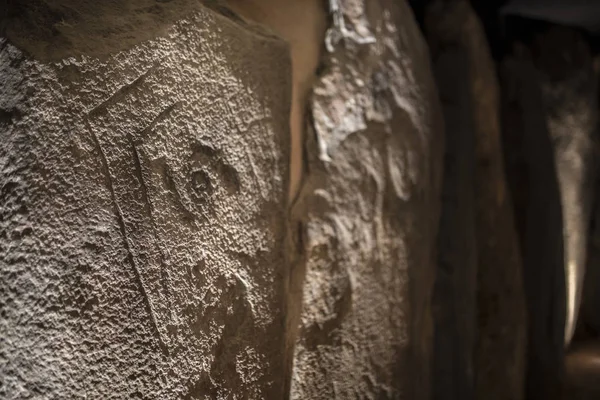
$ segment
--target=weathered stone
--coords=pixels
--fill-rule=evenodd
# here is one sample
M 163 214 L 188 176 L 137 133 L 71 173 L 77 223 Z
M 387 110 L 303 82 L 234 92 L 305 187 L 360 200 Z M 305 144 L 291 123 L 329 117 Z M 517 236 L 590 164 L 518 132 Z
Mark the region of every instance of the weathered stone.
M 298 249 L 293 267 L 289 321 L 291 341 L 297 334 L 291 392 L 293 399 L 426 399 L 430 396 L 431 320 L 431 300 L 435 259 L 435 242 L 439 212 L 443 140 L 437 94 L 433 83 L 427 49 L 405 1 L 331 1 L 332 24 L 326 38 L 327 55 L 323 56 L 323 70 L 316 83 L 311 103 L 313 128 L 307 136 L 307 174 L 292 214 L 300 228 L 294 242 Z
M 582 295 L 587 251 L 587 240 L 593 190 L 593 174 L 592 143 L 597 132 L 598 122 L 597 80 L 590 49 L 583 36 L 577 31 L 565 28 L 554 28 L 536 40 L 534 45 L 535 57 L 534 62 L 541 74 L 541 86 L 548 128 L 553 146 L 561 197 L 565 252 L 564 258 L 566 290 L 566 303 L 565 344 L 569 344 L 574 334 Z
M 580 314 L 580 307 L 583 293 L 588 251 L 588 236 L 591 213 L 596 161 L 593 146 L 598 130 L 598 85 L 590 48 L 585 38 L 576 30 L 554 27 L 537 37 L 532 46 L 535 56 L 534 61 L 539 71 L 548 129 L 552 141 L 560 191 L 563 225 L 565 295 L 566 311 L 564 315 L 564 342 L 569 353 L 566 365 L 571 379 L 587 381 L 590 389 L 598 388 L 594 380 L 586 379 L 586 369 L 597 377 L 598 368 L 585 366 L 587 360 L 598 360 L 597 344 L 587 345 L 573 340 Z
M 436 77 L 445 110 L 447 149 L 455 148 L 456 167 L 446 164 L 444 174 L 449 190 L 455 190 L 456 204 L 446 204 L 453 199 L 444 198 L 442 221 L 448 220 L 446 235 L 440 238 L 440 276 L 449 269 L 453 278 L 443 292 L 437 294 L 442 316 L 448 321 L 436 327 L 436 337 L 453 335 L 456 339 L 437 349 L 436 359 L 441 363 L 434 380 L 438 398 L 452 398 L 519 399 L 523 397 L 525 344 L 524 294 L 522 284 L 522 267 L 517 241 L 511 202 L 507 192 L 500 139 L 499 102 L 499 90 L 495 69 L 481 24 L 467 0 L 432 2 L 425 15 L 427 35 L 437 72 Z M 462 246 L 449 247 L 457 239 L 462 237 Z M 455 305 L 448 304 L 448 297 L 453 298 Z M 444 259 L 444 248 L 451 261 Z M 462 174 L 457 168 L 462 163 Z
M 0 398 L 27 398 L 272 399 L 284 398 L 284 351 L 287 207 L 289 141 L 290 71 L 288 49 L 282 41 L 197 4 L 175 11 L 183 2 L 157 3 L 159 17 L 186 15 L 183 19 L 166 23 L 148 41 L 128 41 L 121 47 L 112 47 L 145 16 L 133 12 L 134 4 L 103 15 L 124 29 L 87 32 L 86 17 L 96 22 L 110 6 L 100 2 L 62 2 L 80 13 L 64 14 L 56 37 L 19 36 L 18 19 L 8 31 L 13 36 L 0 42 L 0 311 Z M 43 3 L 60 14 L 59 1 Z M 141 31 L 159 27 L 143 25 Z
M 592 186 L 592 139 L 597 123 L 597 86 L 589 49 L 580 33 L 566 28 L 552 27 L 546 31 L 535 35 L 529 46 L 516 45 L 514 54 L 505 61 L 504 87 L 506 91 L 505 136 L 507 144 L 508 166 L 520 228 L 529 316 L 528 398 L 555 398 L 560 395 L 560 385 L 565 344 L 569 344 L 574 333 L 581 296 L 586 259 L 588 222 L 590 213 Z
M 330 2 L 333 25 L 325 42 L 328 51 L 309 106 L 312 114 L 306 139 L 306 174 L 288 225 L 288 194 L 296 193 L 288 179 L 290 167 L 290 124 L 303 116 L 302 106 L 316 62 L 311 58 L 293 99 L 299 106 L 290 122 L 291 77 L 287 44 L 215 4 L 212 11 L 192 0 L 152 1 L 30 0 L 18 4 L 5 26 L 9 38 L 1 41 L 0 152 L 0 276 L 1 397 L 97 398 L 130 397 L 163 399 L 230 398 L 428 398 L 430 389 L 431 303 L 441 180 L 443 139 L 437 94 L 432 79 L 427 50 L 406 4 L 390 0 L 379 3 L 356 1 Z
M 292 202 L 297 195 L 301 184 L 304 171 L 304 141 L 307 121 L 306 116 L 309 99 L 316 76 L 316 72 L 320 63 L 327 21 L 327 11 L 323 0 L 227 0 L 228 5 L 245 17 L 271 29 L 289 44 L 292 63 L 292 102 L 290 116 L 290 136 L 291 136 L 289 197 Z
M 507 157 L 507 174 L 515 207 L 515 213 L 523 258 L 523 273 L 528 315 L 527 367 L 526 380 L 526 398 L 554 398 L 558 393 L 559 366 L 562 355 L 564 308 L 557 300 L 564 294 L 563 273 L 562 218 L 556 172 L 552 157 L 552 149 L 544 118 L 541 94 L 535 81 L 536 75 L 530 60 L 516 56 L 503 61 L 503 134 Z
M 446 142 L 442 199 L 442 210 L 438 240 L 438 265 L 434 298 L 435 311 L 433 399 L 474 399 L 474 354 L 476 338 L 476 304 L 477 242 L 475 234 L 475 134 L 468 50 L 461 43 L 462 20 L 457 18 L 456 5 L 436 1 L 426 9 L 425 22 L 426 36 L 430 47 L 437 85 L 444 112 Z
M 600 174 L 596 172 L 593 186 L 594 194 L 590 223 L 590 234 L 588 246 L 588 251 L 587 264 L 584 282 L 584 289 L 582 299 L 581 311 L 578 323 L 587 339 L 595 339 L 600 337 Z M 594 144 L 594 153 L 592 157 L 595 162 L 595 167 L 599 167 L 600 153 L 600 138 L 596 135 L 593 140 Z

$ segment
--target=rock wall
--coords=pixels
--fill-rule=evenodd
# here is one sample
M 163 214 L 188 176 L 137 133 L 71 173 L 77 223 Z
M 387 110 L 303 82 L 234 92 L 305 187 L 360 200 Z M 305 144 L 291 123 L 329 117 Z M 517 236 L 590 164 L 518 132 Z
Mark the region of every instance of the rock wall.
M 535 83 L 530 61 L 518 55 L 505 60 L 503 67 L 504 96 L 503 101 L 504 139 L 506 147 L 512 149 L 507 154 L 507 173 L 515 205 L 515 212 L 523 257 L 528 318 L 527 369 L 527 398 L 555 398 L 558 393 L 559 367 L 563 338 L 561 317 L 564 313 L 564 307 L 557 300 L 564 295 L 564 282 L 561 278 L 563 269 L 562 214 L 551 145 L 543 116 L 539 90 Z
M 549 380 L 548 376 L 562 376 L 563 346 L 571 341 L 575 329 L 583 285 L 587 247 L 587 234 L 590 215 L 593 170 L 592 143 L 597 124 L 597 86 L 589 49 L 580 34 L 568 29 L 554 27 L 535 36 L 527 46 L 518 46 L 506 69 L 507 90 L 511 90 L 507 104 L 508 129 L 513 129 L 520 124 L 532 124 L 523 134 L 522 151 L 508 166 L 514 168 L 513 177 L 518 174 L 527 176 L 527 183 L 519 183 L 517 178 L 513 178 L 516 193 L 520 191 L 525 195 L 516 203 L 524 233 L 523 244 L 524 257 L 528 257 L 525 273 L 530 319 L 530 349 L 528 373 L 528 392 L 530 396 L 545 396 L 553 399 L 561 393 L 556 387 L 560 379 Z M 507 140 L 515 140 L 515 133 L 507 130 Z
M 321 63 L 322 50 L 324 46 L 325 32 L 328 22 L 328 12 L 322 0 L 228 0 L 227 5 L 247 19 L 258 23 L 270 29 L 289 44 L 292 64 L 292 102 L 290 116 L 290 134 L 291 140 L 289 198 L 293 201 L 298 194 L 304 173 L 304 150 L 305 132 L 307 128 L 306 118 L 309 99 L 316 77 L 317 70 Z
M 441 246 L 437 294 L 440 315 L 435 337 L 439 336 L 434 384 L 438 398 L 519 399 L 523 397 L 525 346 L 525 321 L 521 258 L 518 248 L 511 201 L 505 177 L 501 137 L 499 88 L 495 68 L 481 24 L 468 1 L 434 1 L 427 8 L 425 14 L 425 28 L 436 72 L 436 78 L 445 112 L 448 157 L 445 166 L 445 186 L 451 194 L 443 199 L 444 204 L 440 237 Z
M 463 19 L 457 19 L 454 4 L 434 3 L 426 9 L 425 26 L 438 89 L 444 112 L 446 142 L 443 179 L 442 210 L 438 240 L 439 249 L 434 299 L 435 303 L 435 334 L 433 390 L 435 399 L 474 399 L 475 375 L 474 357 L 476 338 L 476 320 L 478 304 L 476 300 L 477 256 L 477 239 L 475 229 L 475 125 L 471 92 L 471 78 L 468 52 L 460 42 Z
M 188 8 L 187 16 L 171 23 L 160 36 L 102 56 L 85 53 L 78 44 L 47 53 L 32 45 L 19 49 L 5 39 L 0 44 L 0 75 L 3 79 L 0 163 L 1 210 L 0 224 L 1 384 L 1 398 L 151 398 L 160 399 L 241 398 L 283 398 L 283 361 L 285 310 L 287 203 L 289 145 L 290 69 L 287 44 L 260 30 L 201 6 Z M 60 61 L 44 61 L 47 55 L 60 55 Z
M 0 398 L 77 398 L 232 399 L 429 398 L 432 329 L 431 306 L 443 147 L 442 121 L 426 48 L 405 2 L 330 1 L 330 20 L 304 133 L 304 150 L 291 145 L 290 112 L 297 93 L 289 45 L 265 28 L 245 20 L 216 1 L 152 1 L 30 0 L 12 4 L 0 44 L 0 285 Z M 304 151 L 304 176 L 297 199 L 290 209 L 290 170 L 300 151 Z
M 302 229 L 294 241 L 301 251 L 293 267 L 292 294 L 302 301 L 302 308 L 289 311 L 294 326 L 299 326 L 294 354 L 291 394 L 294 399 L 402 398 L 429 399 L 432 325 L 431 303 L 435 258 L 435 240 L 438 221 L 443 143 L 442 126 L 436 90 L 432 79 L 427 48 L 418 31 L 410 10 L 404 1 L 344 1 L 332 9 L 332 23 L 327 34 L 322 72 L 317 80 L 310 105 L 312 126 L 307 138 L 307 176 L 293 210 L 293 223 L 299 223 Z
M 569 344 L 574 336 L 582 295 L 588 245 L 588 234 L 592 203 L 594 167 L 593 146 L 598 126 L 598 85 L 590 48 L 583 35 L 577 31 L 566 28 L 554 27 L 536 40 L 533 45 L 534 61 L 539 71 L 547 125 L 553 146 L 555 163 L 557 170 L 563 216 L 563 227 L 565 252 L 564 257 L 566 290 L 565 343 Z
M 505 136 L 506 145 L 513 150 L 508 156 L 507 168 L 515 201 L 517 220 L 520 226 L 529 319 L 529 345 L 527 383 L 527 393 L 530 398 L 559 398 L 562 377 L 564 347 L 569 345 L 574 334 L 583 289 L 590 213 L 593 189 L 593 140 L 597 127 L 597 86 L 590 50 L 581 34 L 574 30 L 552 26 L 534 34 L 528 42 L 515 44 L 512 55 L 506 59 L 503 68 Z

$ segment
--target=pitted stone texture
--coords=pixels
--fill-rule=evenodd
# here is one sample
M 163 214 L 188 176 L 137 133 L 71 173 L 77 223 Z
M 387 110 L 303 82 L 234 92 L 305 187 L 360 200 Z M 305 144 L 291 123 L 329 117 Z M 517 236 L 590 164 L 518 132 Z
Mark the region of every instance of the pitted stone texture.
M 198 5 L 157 38 L 108 56 L 103 60 L 77 54 L 51 64 L 26 56 L 6 40 L 0 41 L 0 110 L 0 311 L 0 398 L 35 398 L 262 399 L 283 397 L 284 293 L 286 270 L 285 238 L 288 167 L 290 77 L 288 47 L 282 42 Z
M 338 3 L 342 18 L 333 15 L 334 24 L 328 34 L 327 44 L 331 53 L 324 57 L 324 69 L 315 86 L 311 105 L 314 131 L 307 136 L 308 174 L 293 213 L 303 228 L 303 237 L 297 239 L 307 255 L 296 263 L 292 290 L 302 301 L 302 309 L 290 311 L 290 318 L 300 320 L 294 356 L 291 395 L 293 399 L 424 399 L 429 397 L 429 366 L 432 327 L 430 306 L 435 257 L 434 245 L 438 221 L 443 139 L 437 94 L 432 79 L 427 49 L 405 1 L 343 1 Z

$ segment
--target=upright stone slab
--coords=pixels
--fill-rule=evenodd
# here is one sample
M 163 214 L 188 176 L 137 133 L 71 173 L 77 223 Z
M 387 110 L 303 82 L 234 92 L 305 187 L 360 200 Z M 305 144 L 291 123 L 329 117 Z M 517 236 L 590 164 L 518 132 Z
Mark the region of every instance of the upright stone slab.
M 459 218 L 450 219 L 458 213 L 451 209 L 441 218 L 449 221 L 445 243 L 450 243 L 458 237 L 471 240 L 461 247 L 446 247 L 453 263 L 441 263 L 440 274 L 449 269 L 453 274 L 452 286 L 455 305 L 452 324 L 440 327 L 435 334 L 445 340 L 452 332 L 456 337 L 454 343 L 440 349 L 436 357 L 445 368 L 438 369 L 433 383 L 439 398 L 522 399 L 524 392 L 525 320 L 521 257 L 519 252 L 512 206 L 505 176 L 500 133 L 500 117 L 499 89 L 495 68 L 481 23 L 467 0 L 449 1 L 432 1 L 425 16 L 427 35 L 437 72 L 436 77 L 445 109 L 447 143 L 455 141 L 455 156 L 457 166 L 471 159 L 472 176 L 466 172 L 467 164 L 461 174 L 447 165 L 445 171 L 445 179 L 451 178 L 453 173 L 457 196 L 463 196 L 455 207 L 462 210 Z M 438 294 L 440 308 L 448 308 L 447 295 L 443 292 Z M 469 229 L 474 230 L 475 236 L 465 236 Z M 471 199 L 464 193 L 470 190 Z M 445 204 L 453 199 L 443 199 Z
M 558 393 L 559 365 L 562 356 L 563 330 L 561 306 L 560 301 L 552 301 L 564 295 L 564 280 L 561 280 L 563 264 L 562 219 L 557 178 L 552 156 L 552 149 L 542 110 L 541 96 L 530 59 L 524 54 L 516 54 L 503 61 L 502 71 L 503 103 L 503 138 L 506 150 L 506 169 L 514 204 L 523 262 L 523 274 L 526 297 L 528 324 L 526 388 L 526 398 L 557 398 Z
M 509 175 L 515 199 L 516 211 L 520 227 L 529 318 L 528 394 L 530 398 L 555 398 L 561 394 L 558 387 L 562 371 L 564 348 L 570 341 L 574 332 L 583 285 L 592 190 L 592 138 L 597 126 L 597 86 L 589 50 L 583 37 L 574 30 L 555 26 L 534 36 L 527 46 L 519 44 L 504 64 L 505 111 L 504 120 Z
M 560 398 L 564 350 L 570 343 L 575 331 L 585 272 L 587 241 L 593 186 L 591 178 L 594 164 L 592 156 L 592 138 L 597 128 L 597 81 L 593 71 L 590 50 L 583 36 L 575 30 L 557 26 L 551 26 L 543 31 L 535 32 L 527 44 L 516 44 L 512 55 L 505 60 L 503 70 L 505 139 L 507 146 L 507 165 L 520 228 L 528 311 L 529 344 L 527 366 L 527 398 Z
M 581 312 L 579 318 L 586 331 L 586 335 L 592 339 L 600 336 L 600 174 L 596 172 L 593 187 L 593 199 L 591 212 L 589 236 L 587 264 L 584 283 L 584 288 Z M 595 167 L 598 168 L 600 157 L 600 137 L 596 136 L 594 140 L 594 152 L 593 156 L 596 163 Z
M 563 279 L 565 283 L 565 301 L 566 309 L 561 316 L 564 321 L 564 342 L 569 358 L 577 364 L 577 354 L 570 354 L 579 347 L 576 328 L 580 323 L 581 315 L 580 310 L 584 289 L 584 280 L 596 278 L 593 272 L 588 277 L 586 269 L 589 248 L 588 240 L 591 222 L 594 187 L 594 177 L 597 161 L 593 146 L 598 134 L 598 84 L 590 47 L 585 37 L 579 32 L 573 29 L 554 26 L 536 38 L 532 45 L 534 59 L 540 78 L 540 85 L 543 97 L 545 115 L 552 145 L 559 186 L 562 210 L 564 254 L 563 267 Z M 589 368 L 595 372 L 595 377 L 589 380 L 591 387 L 598 389 L 597 378 L 598 368 Z M 590 359 L 599 361 L 597 346 Z M 570 361 L 565 366 L 570 367 Z
M 535 56 L 534 61 L 539 72 L 547 124 L 552 142 L 560 191 L 563 219 L 563 231 L 565 250 L 564 258 L 566 290 L 565 344 L 569 345 L 574 335 L 580 308 L 588 249 L 588 234 L 592 208 L 594 167 L 596 162 L 593 158 L 593 142 L 598 132 L 598 86 L 589 44 L 581 33 L 569 28 L 555 27 L 536 39 L 533 46 Z
M 46 1 L 20 11 L 8 25 L 9 39 L 0 40 L 0 311 L 0 397 L 7 398 L 275 399 L 284 397 L 283 361 L 285 285 L 287 272 L 285 232 L 288 176 L 290 73 L 287 47 L 282 41 L 191 1 L 160 3 L 141 0 L 128 2 Z
M 485 36 L 484 30 L 472 9 L 467 6 L 463 37 L 466 48 L 470 51 L 471 91 L 474 107 L 476 142 L 475 154 L 476 160 L 475 180 L 476 184 L 476 229 L 478 241 L 477 286 L 477 341 L 475 353 L 475 367 L 476 383 L 475 398 L 520 400 L 524 398 L 527 341 L 526 337 L 527 319 L 525 293 L 523 281 L 523 261 L 519 246 L 516 218 L 505 171 L 501 133 L 501 116 L 500 89 L 495 66 Z
M 289 327 L 298 326 L 295 344 L 291 393 L 292 399 L 428 399 L 430 391 L 430 366 L 432 335 L 431 302 L 435 260 L 435 242 L 439 214 L 443 140 L 440 110 L 430 67 L 428 51 L 405 1 L 331 1 L 332 23 L 327 35 L 323 69 L 315 86 L 312 101 L 312 128 L 307 135 L 306 153 L 308 158 L 307 174 L 292 214 L 300 228 L 295 239 L 297 250 L 290 289 L 296 301 L 291 301 Z
M 435 338 L 433 374 L 433 398 L 441 400 L 458 399 L 473 400 L 475 392 L 474 355 L 476 340 L 476 318 L 478 305 L 476 299 L 477 259 L 478 238 L 475 233 L 475 128 L 473 99 L 471 93 L 470 55 L 461 40 L 464 20 L 464 14 L 456 2 L 431 2 L 426 10 L 424 26 L 434 68 L 436 81 L 444 113 L 446 145 L 443 180 L 442 209 L 438 239 L 438 261 L 434 299 L 435 311 Z

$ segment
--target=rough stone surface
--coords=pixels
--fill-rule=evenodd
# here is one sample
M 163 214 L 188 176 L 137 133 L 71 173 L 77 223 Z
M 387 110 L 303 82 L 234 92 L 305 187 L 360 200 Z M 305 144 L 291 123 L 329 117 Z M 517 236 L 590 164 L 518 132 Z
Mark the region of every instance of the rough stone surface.
M 598 388 L 598 381 L 597 358 L 599 353 L 598 348 L 598 339 L 600 335 L 600 201 L 600 178 L 596 172 L 594 186 L 594 197 L 590 227 L 589 241 L 581 309 L 577 323 L 577 330 L 565 360 L 565 373 L 567 384 L 564 399 L 583 400 L 592 400 L 600 398 L 600 388 Z M 594 157 L 596 169 L 600 155 L 599 139 L 597 135 L 594 139 Z
M 436 337 L 441 336 L 446 345 L 436 349 L 436 358 L 440 363 L 434 381 L 437 398 L 444 399 L 452 398 L 519 399 L 523 397 L 525 345 L 525 322 L 521 259 L 518 248 L 512 206 L 506 185 L 500 139 L 499 90 L 495 69 L 481 24 L 467 0 L 432 2 L 425 15 L 427 35 L 437 73 L 436 78 L 445 110 L 447 152 L 455 146 L 454 164 L 445 166 L 445 183 L 460 201 L 451 209 L 447 203 L 453 199 L 445 198 L 442 221 L 448 220 L 447 235 L 440 238 L 440 245 L 463 239 L 462 246 L 445 247 L 450 261 L 440 263 L 438 281 L 441 292 L 436 294 L 439 300 L 440 314 L 447 322 L 436 329 Z M 454 279 L 444 289 L 440 278 L 446 274 L 449 269 Z M 448 302 L 447 298 L 455 298 L 454 311 Z M 440 247 L 440 256 L 444 257 L 444 247 Z M 447 340 L 452 334 L 455 338 L 454 343 Z M 475 172 L 468 174 L 468 167 Z M 462 165 L 462 174 L 458 169 Z
M 438 261 L 434 299 L 435 313 L 435 340 L 433 368 L 433 399 L 474 399 L 474 359 L 477 303 L 475 298 L 477 265 L 477 239 L 475 235 L 475 173 L 475 131 L 470 83 L 469 54 L 460 41 L 463 21 L 456 18 L 455 5 L 438 2 L 428 6 L 425 16 L 425 30 L 430 49 L 437 84 L 444 113 L 446 144 L 443 180 L 442 209 L 438 239 Z
M 40 61 L 51 55 L 45 47 L 17 39 L 28 56 L 4 38 L 0 42 L 0 307 L 0 397 L 4 399 L 38 398 L 275 399 L 284 397 L 283 357 L 286 269 L 286 196 L 288 183 L 290 70 L 287 46 L 283 42 L 199 5 L 184 10 L 185 18 L 166 26 L 160 37 L 109 51 L 102 59 L 96 58 L 92 42 L 88 50 L 70 41 L 85 22 L 85 10 L 72 22 L 68 36 L 59 31 L 51 42 L 61 59 L 54 62 Z M 131 30 L 137 19 L 124 23 L 124 13 L 117 20 Z M 107 30 L 104 45 L 119 41 Z M 70 25 L 70 14 L 64 14 L 63 25 Z M 161 8 L 176 6 L 179 2 L 159 4 Z M 69 2 L 76 11 L 79 2 Z
M 322 72 L 315 85 L 311 104 L 313 129 L 306 135 L 307 173 L 292 214 L 299 227 L 293 241 L 298 249 L 294 262 L 291 285 L 292 306 L 289 312 L 290 341 L 295 340 L 291 395 L 293 399 L 427 399 L 430 394 L 430 366 L 432 335 L 431 302 L 435 260 L 435 241 L 438 222 L 443 142 L 440 110 L 429 63 L 429 53 L 405 1 L 348 1 L 332 2 L 332 25 L 328 31 Z
M 591 215 L 594 177 L 596 163 L 593 145 L 598 132 L 598 84 L 589 46 L 585 38 L 576 30 L 554 27 L 536 38 L 532 45 L 534 61 L 540 76 L 540 85 L 544 103 L 544 110 L 552 146 L 559 184 L 563 226 L 564 259 L 563 263 L 565 284 L 564 343 L 568 352 L 577 348 L 577 340 L 573 340 L 580 314 L 580 307 L 584 289 L 588 251 L 588 234 Z M 571 361 L 581 365 L 583 360 L 574 354 Z M 594 273 L 589 277 L 594 280 Z M 597 381 L 597 377 L 591 381 Z
M 504 61 L 502 66 L 503 112 L 503 138 L 506 151 L 506 169 L 514 204 L 523 262 L 523 272 L 527 309 L 527 352 L 526 399 L 542 398 L 553 399 L 558 395 L 559 368 L 563 348 L 564 306 L 559 299 L 564 295 L 562 229 L 562 218 L 556 172 L 553 161 L 552 149 L 544 118 L 541 95 L 532 63 L 527 54 L 517 53 Z
M 330 1 L 331 26 L 311 100 L 301 190 L 289 214 L 291 70 L 289 46 L 263 29 L 246 22 L 211 1 L 212 10 L 193 0 L 152 1 L 28 0 L 16 4 L 2 28 L 9 37 L 0 41 L 0 298 L 0 398 L 286 399 L 429 398 L 432 333 L 431 304 L 440 200 L 443 140 L 441 116 L 425 44 L 404 1 Z M 308 86 L 315 64 L 305 64 L 307 80 L 298 87 Z
M 527 385 L 528 398 L 557 398 L 560 394 L 564 346 L 569 344 L 575 329 L 583 285 L 587 247 L 587 234 L 591 208 L 593 160 L 592 138 L 597 129 L 597 85 L 589 50 L 583 38 L 577 31 L 564 28 L 553 27 L 545 32 L 535 35 L 527 46 L 519 44 L 504 64 L 505 114 L 505 137 L 507 149 L 507 164 L 519 227 L 524 263 L 524 273 L 529 319 L 528 323 L 529 337 Z
M 116 52 L 129 49 L 144 41 L 153 39 L 157 36 L 166 35 L 175 21 L 183 18 L 206 3 L 227 13 L 219 0 L 206 0 L 202 1 L 192 0 L 105 0 L 101 2 L 93 0 L 6 0 L 7 8 L 2 10 L 0 25 L 16 46 L 40 59 L 57 61 L 80 53 L 103 58 L 109 57 Z
M 464 35 L 465 41 L 471 53 L 470 61 L 476 133 L 476 230 L 478 241 L 477 303 L 478 307 L 477 330 L 477 341 L 475 355 L 476 385 L 476 398 L 518 400 L 524 397 L 526 342 L 526 316 L 522 258 L 519 247 L 512 201 L 509 192 L 505 173 L 501 137 L 499 87 L 495 68 L 480 24 L 473 12 L 469 11 Z
M 534 61 L 540 73 L 541 87 L 547 124 L 554 151 L 554 157 L 557 170 L 563 216 L 564 256 L 566 291 L 565 343 L 568 345 L 573 337 L 579 313 L 586 265 L 588 232 L 592 206 L 594 161 L 592 157 L 594 136 L 598 133 L 598 119 L 597 80 L 590 49 L 583 35 L 574 30 L 555 27 L 536 40 L 533 45 Z
M 588 246 L 589 251 L 588 255 L 580 317 L 578 322 L 578 326 L 587 338 L 595 338 L 600 337 L 600 175 L 596 172 L 593 186 L 594 194 L 590 225 L 590 234 Z M 594 139 L 594 151 L 593 158 L 596 164 L 595 167 L 598 169 L 600 157 L 600 137 L 596 136 Z
M 509 175 L 514 196 L 524 262 L 524 273 L 529 319 L 529 347 L 527 381 L 527 398 L 559 398 L 561 394 L 564 347 L 569 345 L 575 332 L 585 273 L 588 228 L 593 190 L 593 137 L 596 133 L 598 113 L 596 76 L 593 71 L 590 51 L 584 39 L 576 30 L 551 26 L 547 31 L 536 34 L 528 44 L 515 46 L 514 54 L 505 61 L 504 85 L 506 92 L 505 121 Z
M 558 392 L 559 364 L 562 356 L 563 328 L 561 318 L 563 307 L 557 297 L 564 295 L 564 280 L 560 279 L 563 270 L 562 221 L 556 171 L 552 158 L 552 149 L 542 110 L 541 94 L 535 80 L 535 71 L 527 55 L 517 53 L 504 61 L 502 66 L 503 110 L 503 133 L 506 152 L 506 169 L 514 204 L 523 262 L 523 275 L 527 305 L 527 352 L 526 399 L 554 398 Z
M 308 102 L 316 76 L 316 72 L 320 63 L 328 17 L 327 9 L 323 0 L 227 0 L 227 4 L 244 17 L 256 22 L 271 29 L 289 44 L 292 62 L 292 103 L 290 115 L 290 132 L 291 140 L 289 197 L 292 202 L 298 193 L 304 171 L 304 141 L 307 122 L 306 117 Z

